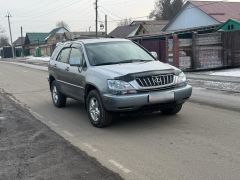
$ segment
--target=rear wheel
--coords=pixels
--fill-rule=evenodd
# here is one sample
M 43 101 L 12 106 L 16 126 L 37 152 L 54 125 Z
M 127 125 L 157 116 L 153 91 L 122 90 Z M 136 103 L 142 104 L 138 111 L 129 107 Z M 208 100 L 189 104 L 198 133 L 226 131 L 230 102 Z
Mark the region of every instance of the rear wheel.
M 110 125 L 113 119 L 113 113 L 110 112 L 106 110 L 105 109 L 102 102 L 101 98 L 99 94 L 96 90 L 91 90 L 87 97 L 87 110 L 89 119 L 93 126 L 100 128 L 106 127 L 106 126 Z
M 56 81 L 53 81 L 51 85 L 51 91 L 52 99 L 53 103 L 55 106 L 60 108 L 61 107 L 65 107 L 66 105 L 66 96 L 65 96 L 60 92 L 56 83 Z
M 161 110 L 163 114 L 172 115 L 174 115 L 180 112 L 182 108 L 182 104 L 178 104 L 171 106 L 172 107 L 165 108 Z

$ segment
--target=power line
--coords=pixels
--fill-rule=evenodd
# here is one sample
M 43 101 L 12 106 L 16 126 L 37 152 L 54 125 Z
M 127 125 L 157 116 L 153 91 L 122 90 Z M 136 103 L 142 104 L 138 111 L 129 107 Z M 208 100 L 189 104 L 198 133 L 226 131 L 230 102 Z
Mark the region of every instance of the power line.
M 111 15 L 120 19 L 124 19 L 123 18 L 119 16 L 114 13 L 113 13 L 109 10 L 102 6 L 98 6 L 101 8 L 105 11 L 106 11 Z

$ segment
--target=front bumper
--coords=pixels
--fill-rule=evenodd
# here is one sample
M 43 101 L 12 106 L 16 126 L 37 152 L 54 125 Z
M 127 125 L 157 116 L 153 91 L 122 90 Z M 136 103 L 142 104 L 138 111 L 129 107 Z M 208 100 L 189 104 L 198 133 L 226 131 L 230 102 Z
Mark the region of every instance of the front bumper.
M 126 95 L 118 95 L 104 94 L 103 96 L 103 100 L 104 106 L 107 110 L 112 111 L 129 111 L 138 109 L 144 106 L 159 104 L 174 103 L 181 104 L 179 103 L 184 103 L 186 99 L 187 99 L 191 96 L 192 92 L 192 87 L 189 85 L 186 86 L 177 88 L 169 90 L 161 91 L 156 91 L 140 93 L 136 94 Z

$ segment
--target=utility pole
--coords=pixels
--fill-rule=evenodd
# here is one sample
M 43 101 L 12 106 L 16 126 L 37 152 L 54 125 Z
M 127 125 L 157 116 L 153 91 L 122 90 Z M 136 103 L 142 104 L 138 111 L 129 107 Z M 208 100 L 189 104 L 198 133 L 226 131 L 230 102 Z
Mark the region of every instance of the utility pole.
M 105 15 L 105 37 L 107 38 L 108 37 L 107 32 L 107 15 Z
M 98 36 L 98 0 L 96 0 L 95 4 L 96 16 L 96 39 Z
M 9 11 L 6 16 L 8 18 L 9 30 L 11 43 L 12 49 L 12 54 L 13 58 L 15 58 L 14 47 L 13 46 L 12 35 L 10 21 L 10 17 L 13 17 L 9 14 L 11 13 Z
M 24 48 L 23 35 L 23 30 L 21 25 L 21 38 L 22 52 L 22 57 L 24 57 Z

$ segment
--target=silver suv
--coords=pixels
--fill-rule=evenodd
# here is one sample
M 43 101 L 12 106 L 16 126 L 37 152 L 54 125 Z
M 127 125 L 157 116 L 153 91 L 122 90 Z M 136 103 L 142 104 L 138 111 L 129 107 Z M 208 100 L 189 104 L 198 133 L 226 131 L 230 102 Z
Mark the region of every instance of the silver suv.
M 53 102 L 56 107 L 65 107 L 67 97 L 79 100 L 84 103 L 90 120 L 93 125 L 100 128 L 109 125 L 115 116 L 122 112 L 134 111 L 138 110 L 147 109 L 153 111 L 159 110 L 165 114 L 177 114 L 181 109 L 183 104 L 191 95 L 192 91 L 192 87 L 188 85 L 184 73 L 180 70 L 168 64 L 161 63 L 156 57 L 156 53 L 151 53 L 139 45 L 131 41 L 123 39 L 89 39 L 70 42 L 62 43 L 57 46 L 51 57 L 49 64 L 49 83 Z

